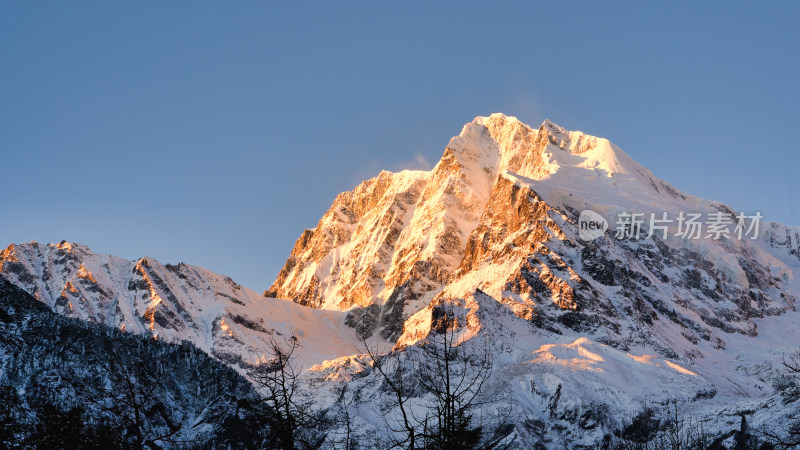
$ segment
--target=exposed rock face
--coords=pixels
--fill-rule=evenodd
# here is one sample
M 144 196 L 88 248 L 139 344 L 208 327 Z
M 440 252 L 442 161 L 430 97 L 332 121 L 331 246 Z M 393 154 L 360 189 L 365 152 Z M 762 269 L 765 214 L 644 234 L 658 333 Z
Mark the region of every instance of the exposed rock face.
M 443 288 L 463 266 L 466 251 L 472 259 L 477 248 L 474 241 L 468 249 L 468 241 L 488 209 L 490 221 L 498 202 L 506 200 L 502 191 L 510 189 L 510 183 L 498 175 L 509 169 L 532 176 L 544 176 L 549 169 L 541 151 L 549 144 L 571 145 L 565 131 L 546 121 L 539 130 L 533 130 L 515 119 L 498 114 L 488 118 L 480 118 L 465 126 L 461 134 L 451 140 L 438 164 L 429 172 L 382 173 L 377 177 L 363 183 L 351 192 L 341 193 L 315 229 L 304 231 L 276 280 L 264 295 L 292 299 L 299 303 L 320 308 L 340 309 L 386 303 L 400 289 L 404 303 L 431 296 Z M 592 141 L 580 137 L 579 149 L 589 148 Z
M 353 191 L 340 194 L 314 230 L 305 230 L 296 244 L 288 260 L 271 289 L 266 292 L 267 296 L 292 299 L 302 304 L 317 307 L 333 305 L 346 309 L 354 305 L 366 306 L 370 304 L 378 290 L 382 289 L 392 262 L 395 247 L 409 215 L 413 210 L 426 184 L 423 172 L 404 172 L 397 174 L 383 171 L 379 176 L 361 184 Z M 335 278 L 337 282 L 332 284 L 331 278 Z M 335 302 L 327 299 L 336 298 Z
M 592 207 L 608 214 L 622 210 L 707 212 L 731 210 L 727 206 L 690 197 L 658 179 L 607 140 L 565 130 L 547 120 L 536 130 L 501 114 L 476 118 L 449 142 L 439 163 L 429 172 L 383 173 L 338 197 L 314 230 L 304 231 L 276 281 L 265 294 L 324 309 L 371 308 L 365 317 L 361 309 L 352 311 L 350 323 L 362 334 L 378 329 L 384 338 L 397 340 L 405 320 L 435 299 L 463 297 L 478 287 L 520 315 L 543 327 L 601 332 L 604 341 L 626 349 L 630 344 L 659 339 L 639 330 L 662 319 L 679 328 L 687 341 L 683 354 L 693 354 L 693 343 L 703 340 L 725 345 L 717 331 L 757 334 L 757 327 L 751 319 L 792 309 L 794 297 L 771 271 L 783 265 L 749 242 L 705 242 L 694 247 L 656 236 L 635 242 L 615 239 L 611 230 L 597 241 L 583 242 L 576 233 L 578 210 Z M 771 247 L 784 247 L 797 256 L 798 231 L 779 226 L 758 238 L 759 244 L 768 239 Z M 720 263 L 706 254 L 721 251 L 735 256 Z

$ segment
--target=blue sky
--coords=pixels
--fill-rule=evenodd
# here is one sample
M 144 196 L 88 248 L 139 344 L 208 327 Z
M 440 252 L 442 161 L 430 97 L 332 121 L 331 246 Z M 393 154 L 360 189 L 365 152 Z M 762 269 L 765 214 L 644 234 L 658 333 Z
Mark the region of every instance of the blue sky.
M 676 2 L 568 2 L 439 3 L 397 2 L 295 4 L 258 2 L 0 2 L 0 243 L 68 240 L 131 259 L 147 255 L 165 262 L 187 261 L 227 275 L 260 292 L 272 282 L 303 228 L 313 227 L 337 194 L 386 169 L 396 170 L 436 163 L 450 137 L 475 116 L 501 111 L 536 127 L 546 117 L 567 128 L 607 137 L 645 166 L 687 193 L 728 203 L 736 209 L 763 212 L 765 219 L 800 225 L 800 185 L 795 176 L 798 166 L 800 2 L 704 2 L 700 5 Z

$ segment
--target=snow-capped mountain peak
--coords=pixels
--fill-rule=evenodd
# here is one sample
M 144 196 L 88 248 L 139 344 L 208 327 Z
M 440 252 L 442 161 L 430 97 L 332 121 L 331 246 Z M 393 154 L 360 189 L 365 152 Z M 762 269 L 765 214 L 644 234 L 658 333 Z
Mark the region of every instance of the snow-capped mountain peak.
M 375 386 L 382 381 L 362 354 L 358 338 L 374 338 L 380 347 L 411 353 L 448 323 L 457 331 L 457 343 L 472 351 L 489 350 L 495 370 L 490 389 L 508 390 L 518 408 L 508 440 L 526 449 L 540 442 L 566 447 L 596 447 L 624 425 L 620 418 L 638 414 L 643 397 L 657 404 L 682 401 L 703 417 L 715 419 L 714 429 L 724 434 L 745 415 L 764 425 L 777 407 L 783 416 L 800 396 L 783 396 L 782 357 L 800 346 L 797 305 L 800 286 L 800 228 L 765 222 L 745 237 L 679 236 L 674 223 L 659 233 L 620 237 L 613 228 L 619 214 L 736 214 L 729 206 L 685 194 L 655 176 L 607 139 L 567 130 L 547 120 L 535 129 L 500 113 L 470 121 L 445 147 L 441 158 L 431 171 L 384 172 L 339 195 L 315 227 L 304 230 L 274 283 L 263 298 L 225 277 L 188 264 L 164 265 L 149 257 L 133 261 L 93 253 L 85 246 L 69 243 L 12 245 L 0 254 L 1 275 L 57 312 L 170 341 L 188 340 L 204 351 L 241 370 L 265 354 L 269 336 L 297 336 L 305 385 L 314 387 L 311 402 L 323 409 L 340 400 L 342 382 L 361 411 L 357 419 L 362 435 L 387 432 L 370 420 L 383 395 Z M 588 209 L 610 225 L 591 238 L 581 235 L 580 216 Z M 500 408 L 495 397 L 488 399 L 487 408 Z

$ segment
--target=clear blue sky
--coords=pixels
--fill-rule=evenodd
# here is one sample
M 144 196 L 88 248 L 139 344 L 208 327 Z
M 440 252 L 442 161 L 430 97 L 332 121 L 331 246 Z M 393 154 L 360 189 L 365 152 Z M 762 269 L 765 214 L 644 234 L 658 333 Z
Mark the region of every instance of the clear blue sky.
M 395 2 L 294 4 L 290 2 L 0 2 L 0 243 L 71 240 L 130 259 L 148 255 L 165 262 L 187 261 L 227 275 L 260 292 L 272 282 L 303 228 L 313 227 L 337 194 L 384 169 L 395 170 L 437 161 L 450 137 L 475 116 L 501 111 L 536 126 L 547 117 L 567 128 L 608 137 L 653 172 L 683 190 L 748 211 L 760 210 L 767 219 L 800 225 L 800 184 L 797 180 L 800 113 L 800 2 L 787 2 L 618 3 L 572 2 L 565 8 L 555 2 L 451 3 Z

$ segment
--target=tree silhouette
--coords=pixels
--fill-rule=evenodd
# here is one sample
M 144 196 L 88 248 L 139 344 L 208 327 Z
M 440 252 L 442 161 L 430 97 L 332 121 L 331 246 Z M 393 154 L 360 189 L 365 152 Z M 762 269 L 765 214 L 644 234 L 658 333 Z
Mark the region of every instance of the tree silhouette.
M 250 376 L 260 387 L 262 398 L 269 410 L 270 415 L 267 419 L 266 447 L 288 450 L 298 448 L 314 448 L 320 445 L 319 438 L 312 431 L 323 422 L 321 418 L 308 412 L 308 405 L 299 404 L 296 399 L 300 371 L 293 361 L 294 354 L 299 345 L 294 335 L 279 342 L 274 336 L 270 336 L 268 344 L 271 357 L 255 366 L 250 372 Z
M 440 304 L 432 309 L 432 327 L 426 339 L 415 347 L 401 349 L 380 357 L 364 338 L 362 343 L 376 371 L 382 378 L 390 393 L 390 399 L 386 405 L 386 410 L 399 410 L 399 419 L 384 418 L 393 435 L 389 444 L 393 447 L 413 449 L 419 448 L 444 449 L 490 448 L 493 444 L 482 425 L 474 425 L 474 412 L 486 403 L 478 399 L 490 377 L 493 366 L 488 344 L 477 352 L 459 341 L 459 333 L 462 328 L 451 304 Z M 409 404 L 411 399 L 420 396 L 428 399 L 422 418 Z M 497 430 L 503 427 L 505 419 L 494 424 Z

